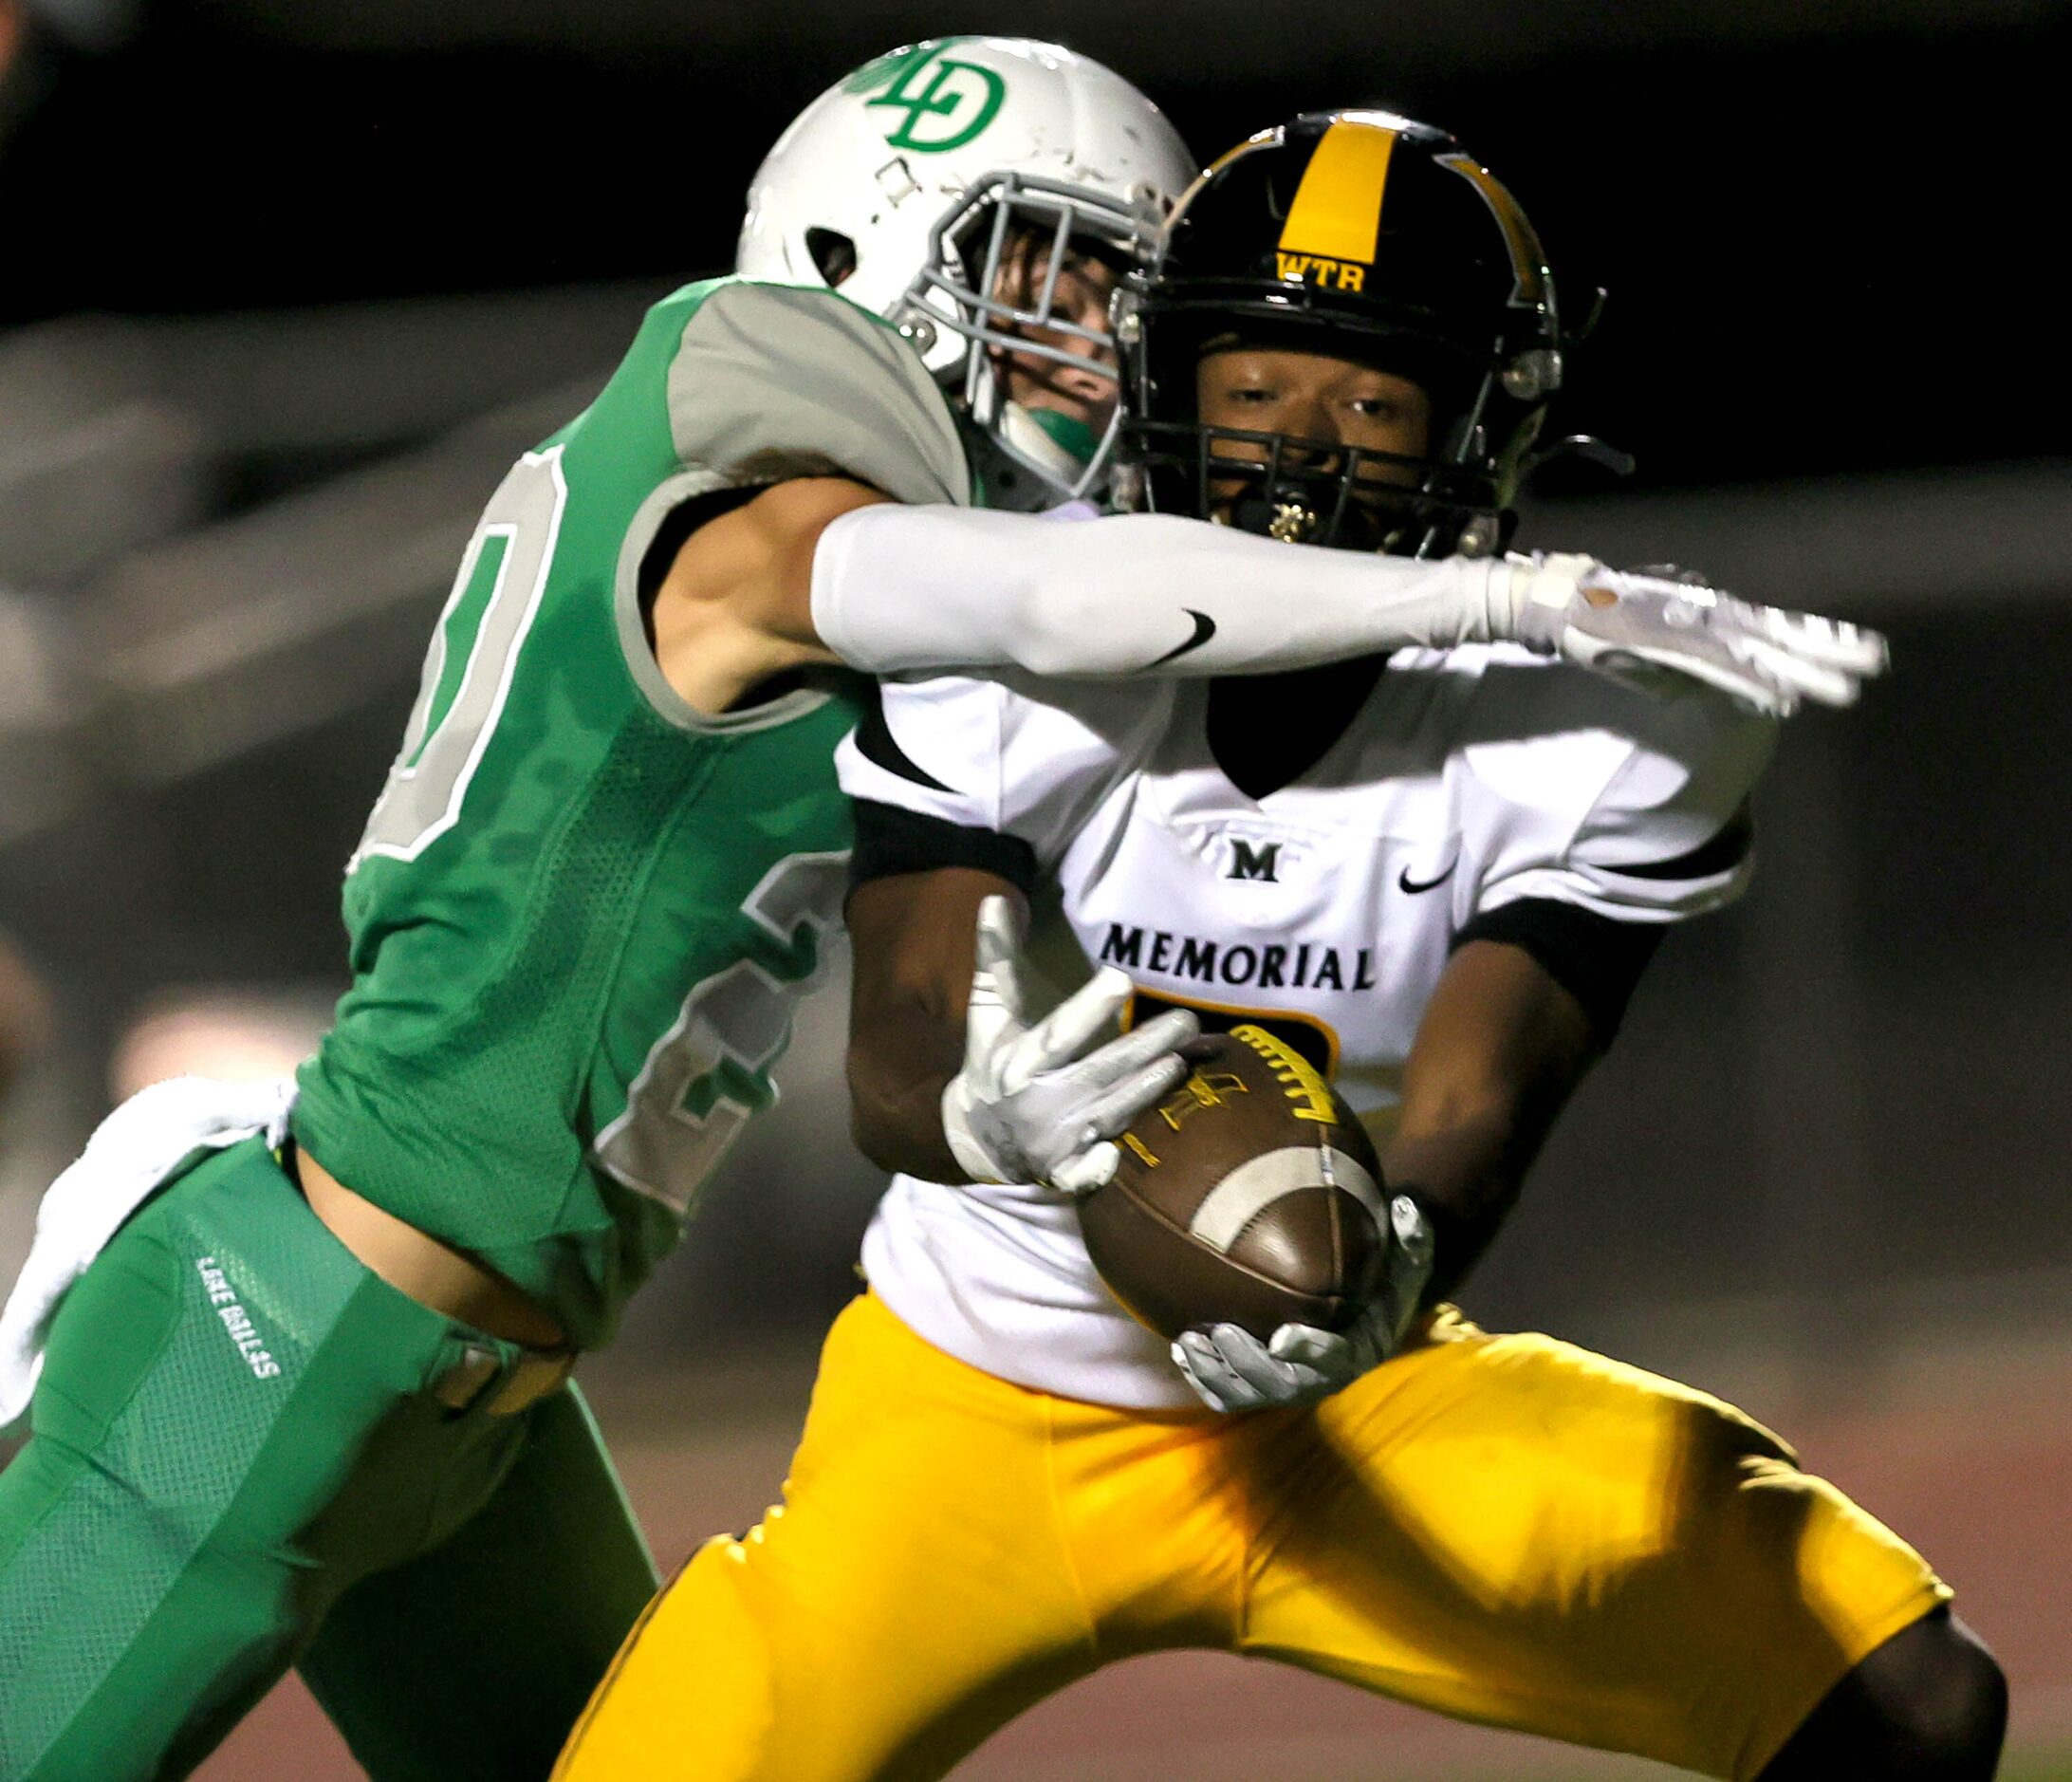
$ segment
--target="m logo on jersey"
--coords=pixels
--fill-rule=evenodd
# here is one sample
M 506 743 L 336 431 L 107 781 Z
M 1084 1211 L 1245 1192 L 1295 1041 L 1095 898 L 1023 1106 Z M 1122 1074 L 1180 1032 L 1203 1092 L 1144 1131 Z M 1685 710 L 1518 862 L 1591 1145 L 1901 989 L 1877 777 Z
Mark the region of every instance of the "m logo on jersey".
M 1266 843 L 1256 849 L 1243 839 L 1231 838 L 1232 863 L 1227 877 L 1231 881 L 1249 880 L 1277 882 L 1277 867 L 1281 843 L 1275 842 Z
M 884 139 L 894 148 L 926 153 L 944 153 L 969 144 L 991 123 L 1006 98 L 1006 83 L 999 73 L 977 64 L 955 59 L 944 53 L 962 39 L 948 38 L 927 41 L 867 65 L 846 84 L 853 94 L 883 88 L 864 102 L 869 107 L 888 107 L 905 112 L 904 118 Z

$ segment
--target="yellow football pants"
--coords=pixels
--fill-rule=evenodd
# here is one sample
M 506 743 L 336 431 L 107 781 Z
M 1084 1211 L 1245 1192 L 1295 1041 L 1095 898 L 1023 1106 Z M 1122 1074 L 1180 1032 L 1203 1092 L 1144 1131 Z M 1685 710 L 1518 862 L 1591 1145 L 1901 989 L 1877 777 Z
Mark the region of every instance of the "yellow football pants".
M 848 1307 L 832 1330 L 785 1499 L 749 1536 L 704 1545 L 632 1634 L 554 1773 L 564 1782 L 855 1782 L 937 1777 L 1019 1711 L 1106 1662 L 1157 1647 L 1213 1647 L 1286 1661 L 1455 1717 L 1649 1756 L 1715 1776 L 1752 1777 L 1849 1667 L 1950 1595 L 1916 1553 L 1824 1481 L 1802 1473 L 1780 1440 L 1722 1401 L 1540 1335 L 1489 1336 L 1447 1311 L 1425 1343 L 1313 1409 L 1235 1418 L 1104 1408 L 1008 1384 L 934 1350 L 868 1294 Z

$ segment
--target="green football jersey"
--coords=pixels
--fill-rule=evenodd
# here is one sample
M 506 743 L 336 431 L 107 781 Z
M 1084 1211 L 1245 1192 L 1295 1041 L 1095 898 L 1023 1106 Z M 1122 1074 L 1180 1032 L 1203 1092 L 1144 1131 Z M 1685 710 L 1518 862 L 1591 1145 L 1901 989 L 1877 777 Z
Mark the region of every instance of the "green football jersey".
M 674 1242 L 696 1193 L 747 1119 L 775 1099 L 769 1071 L 788 1039 L 791 1003 L 818 976 L 845 886 L 850 823 L 830 757 L 856 716 L 853 694 L 837 679 L 715 718 L 695 713 L 656 668 L 640 605 L 640 564 L 670 510 L 699 495 L 805 474 L 849 474 L 907 502 L 969 502 L 971 477 L 953 416 L 911 346 L 873 316 L 829 292 L 723 280 L 687 287 L 653 308 L 626 359 L 589 410 L 513 467 L 483 513 L 435 631 L 404 741 L 347 870 L 343 900 L 354 981 L 321 1049 L 301 1071 L 296 1138 L 340 1179 L 398 1216 L 485 1259 L 536 1297 L 585 1346 L 608 1337 L 625 1298 Z

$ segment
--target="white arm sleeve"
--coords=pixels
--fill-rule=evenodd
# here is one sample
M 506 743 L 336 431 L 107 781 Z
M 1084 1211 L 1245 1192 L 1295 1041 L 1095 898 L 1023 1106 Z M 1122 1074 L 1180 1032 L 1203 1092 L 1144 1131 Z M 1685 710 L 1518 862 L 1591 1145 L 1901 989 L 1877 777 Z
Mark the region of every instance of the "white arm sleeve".
M 1413 560 L 1288 545 L 1179 516 L 1126 515 L 1078 521 L 934 506 L 877 506 L 845 513 L 824 529 L 815 551 L 810 602 L 819 638 L 848 664 L 876 673 L 1010 666 L 1055 677 L 1199 676 L 1289 669 L 1406 646 L 1443 648 L 1515 636 L 1514 564 L 1508 558 Z

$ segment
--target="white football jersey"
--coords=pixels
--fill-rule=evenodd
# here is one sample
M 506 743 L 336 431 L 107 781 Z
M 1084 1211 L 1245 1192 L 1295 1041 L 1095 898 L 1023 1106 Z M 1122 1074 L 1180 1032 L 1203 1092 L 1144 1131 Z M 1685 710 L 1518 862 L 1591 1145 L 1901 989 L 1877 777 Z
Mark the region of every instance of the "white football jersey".
M 1314 765 L 1276 791 L 1249 797 L 1220 770 L 1207 743 L 1208 682 L 1046 682 L 948 678 L 883 685 L 881 717 L 842 745 L 841 783 L 853 797 L 1002 837 L 1038 886 L 1032 953 L 1047 965 L 1066 926 L 1072 972 L 1112 962 L 1133 978 L 1137 1018 L 1173 1003 L 1267 1025 L 1328 1071 L 1355 1109 L 1385 1127 L 1420 1017 L 1459 932 L 1476 918 L 1524 899 L 1563 901 L 1623 922 L 1665 923 L 1724 904 L 1747 882 L 1746 800 L 1770 751 L 1775 728 L 1698 689 L 1658 702 L 1508 645 L 1396 654 L 1359 714 Z M 944 1185 L 896 1177 L 864 1239 L 864 1267 L 874 1289 L 918 1333 L 952 1354 L 1008 1380 L 1080 1399 L 1146 1409 L 1195 1404 L 1162 1344 L 1109 1296 L 1087 1257 L 1069 1198 L 1035 1186 Z

